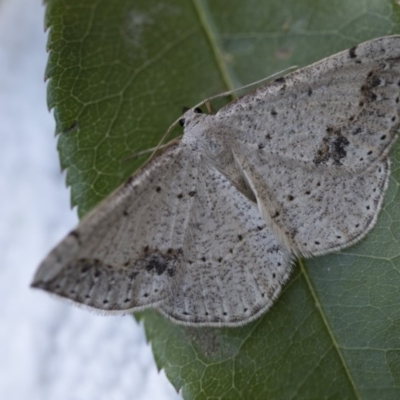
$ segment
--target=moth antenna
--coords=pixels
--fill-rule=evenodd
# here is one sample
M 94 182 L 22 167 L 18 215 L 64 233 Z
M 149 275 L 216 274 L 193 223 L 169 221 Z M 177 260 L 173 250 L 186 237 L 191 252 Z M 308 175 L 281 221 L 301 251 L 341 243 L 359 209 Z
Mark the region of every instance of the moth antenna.
M 246 85 L 242 86 L 238 88 L 214 95 L 201 101 L 201 102 L 190 108 L 190 110 L 203 106 L 205 104 L 209 104 L 213 100 L 221 97 L 225 97 L 230 95 L 236 92 L 259 84 L 277 76 L 285 73 L 291 70 L 298 68 L 298 66 L 292 66 L 283 70 L 261 79 Z M 160 148 L 162 144 L 168 137 L 172 130 L 178 125 L 180 120 L 181 120 L 182 116 L 181 116 L 173 122 L 165 133 L 160 140 L 158 145 L 155 147 L 153 152 L 149 158 L 146 163 L 153 159 L 154 156 Z
M 277 76 L 278 75 L 284 74 L 289 71 L 298 68 L 298 66 L 292 66 L 273 74 L 269 76 L 256 81 L 234 89 L 215 95 L 212 96 L 202 101 L 191 108 L 192 109 L 199 107 L 218 98 L 228 96 L 238 91 L 257 85 L 273 78 Z
M 126 161 L 137 158 L 145 154 L 157 152 L 159 150 L 163 150 L 167 148 L 181 139 L 183 135 L 181 135 L 166 144 L 164 144 L 154 147 L 143 150 L 130 155 L 122 159 L 122 161 Z

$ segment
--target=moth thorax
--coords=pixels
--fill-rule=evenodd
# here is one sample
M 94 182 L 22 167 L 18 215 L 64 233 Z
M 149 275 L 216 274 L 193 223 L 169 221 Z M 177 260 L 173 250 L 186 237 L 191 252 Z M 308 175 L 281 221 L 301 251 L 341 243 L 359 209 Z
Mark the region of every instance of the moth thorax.
M 221 130 L 211 116 L 206 116 L 209 118 L 204 118 L 201 122 L 195 123 L 188 126 L 185 130 L 183 141 L 191 146 L 192 146 L 204 153 L 214 157 L 222 155 L 227 149 L 226 143 L 224 143 L 224 139 L 223 128 Z

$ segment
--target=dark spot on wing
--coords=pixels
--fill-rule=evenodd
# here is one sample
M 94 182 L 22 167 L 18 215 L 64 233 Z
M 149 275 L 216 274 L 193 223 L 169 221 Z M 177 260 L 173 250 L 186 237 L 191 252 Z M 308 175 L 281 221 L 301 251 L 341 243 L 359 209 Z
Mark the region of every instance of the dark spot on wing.
M 159 251 L 155 250 L 154 252 L 144 254 L 142 258 L 141 258 L 135 263 L 135 267 L 140 268 L 142 264 L 148 273 L 153 273 L 160 275 L 167 273 L 170 277 L 174 276 L 177 266 L 179 261 L 178 252 L 173 249 L 168 249 L 167 253 L 163 253 Z
M 338 165 L 342 164 L 340 160 L 346 157 L 347 153 L 346 151 L 346 147 L 350 144 L 348 140 L 348 139 L 343 136 L 339 136 L 333 141 L 332 157 L 337 165 Z
M 279 88 L 281 94 L 285 93 L 286 85 L 286 81 L 285 77 L 281 77 L 273 81 L 273 83 L 280 87 Z
M 319 148 L 313 160 L 316 165 L 322 164 L 326 164 L 331 159 L 335 165 L 341 165 L 341 160 L 347 156 L 346 148 L 350 143 L 347 138 L 343 136 L 340 128 L 326 127 L 327 136 L 323 138 Z
M 377 76 L 372 76 L 372 78 L 371 78 L 369 83 L 371 88 L 373 88 L 379 86 L 381 83 L 381 78 L 380 78 Z
M 272 218 L 276 218 L 281 214 L 277 211 L 275 211 L 275 213 L 270 217 Z
M 130 185 L 134 182 L 135 178 L 133 175 L 131 176 L 125 181 L 125 185 L 123 186 L 132 186 Z
M 376 94 L 373 90 L 381 84 L 381 79 L 378 74 L 378 73 L 379 72 L 374 70 L 369 72 L 365 81 L 361 88 L 361 94 L 362 98 L 360 102 L 360 106 L 362 106 L 366 103 L 369 103 L 374 101 L 378 98 Z
M 356 52 L 357 46 L 355 46 L 349 49 L 349 54 L 350 58 L 356 58 L 357 56 Z
M 278 253 L 280 251 L 280 247 L 276 245 L 275 245 L 273 246 L 272 246 L 265 251 L 269 254 L 276 253 Z
M 313 160 L 316 166 L 317 165 L 325 163 L 329 160 L 330 156 L 330 151 L 329 142 L 327 138 L 323 138 L 322 142 Z
M 80 237 L 80 235 L 78 231 L 76 230 L 74 230 L 70 232 L 69 235 L 70 236 L 74 237 L 79 244 L 81 244 Z
M 84 265 L 81 267 L 81 274 L 86 274 L 90 269 L 90 265 L 86 265 L 88 264 Z

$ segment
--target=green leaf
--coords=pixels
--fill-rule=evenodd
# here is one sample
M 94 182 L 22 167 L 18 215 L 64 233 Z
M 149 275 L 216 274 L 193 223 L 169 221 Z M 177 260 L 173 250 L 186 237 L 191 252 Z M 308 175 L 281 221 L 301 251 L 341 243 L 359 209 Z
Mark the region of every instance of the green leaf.
M 61 164 L 67 171 L 67 182 L 71 187 L 72 201 L 83 215 L 124 180 L 143 163 L 145 158 L 126 160 L 127 156 L 156 145 L 172 121 L 179 117 L 183 105 L 191 106 L 209 96 L 258 79 L 293 65 L 303 66 L 366 40 L 400 31 L 400 8 L 397 1 L 381 0 L 270 0 L 209 0 L 121 0 L 113 2 L 105 0 L 47 0 L 46 25 L 49 29 L 48 100 L 56 119 Z M 261 318 L 241 328 L 229 329 L 188 328 L 172 324 L 153 310 L 141 313 L 158 367 L 163 368 L 174 386 L 181 390 L 185 399 L 323 399 L 400 399 L 400 190 L 400 149 L 398 144 L 393 152 L 390 185 L 377 225 L 365 240 L 343 252 L 299 262 L 289 283 L 272 309 Z

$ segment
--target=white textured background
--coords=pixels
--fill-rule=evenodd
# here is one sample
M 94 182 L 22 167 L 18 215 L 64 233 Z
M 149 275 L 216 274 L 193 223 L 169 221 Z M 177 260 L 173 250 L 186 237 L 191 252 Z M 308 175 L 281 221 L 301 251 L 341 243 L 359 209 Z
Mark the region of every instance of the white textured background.
M 69 193 L 64 184 L 65 177 L 60 171 L 54 135 L 54 121 L 46 107 L 46 86 L 43 79 L 47 56 L 45 51 L 46 35 L 43 30 L 44 8 L 39 0 L 0 0 L 0 252 L 0 399 L 17 400 L 74 400 L 175 399 L 179 397 L 162 372 L 157 372 L 149 346 L 145 342 L 143 331 L 131 317 L 103 317 L 93 315 L 55 300 L 43 293 L 30 289 L 29 285 L 36 267 L 46 254 L 77 222 L 76 211 L 70 211 Z

